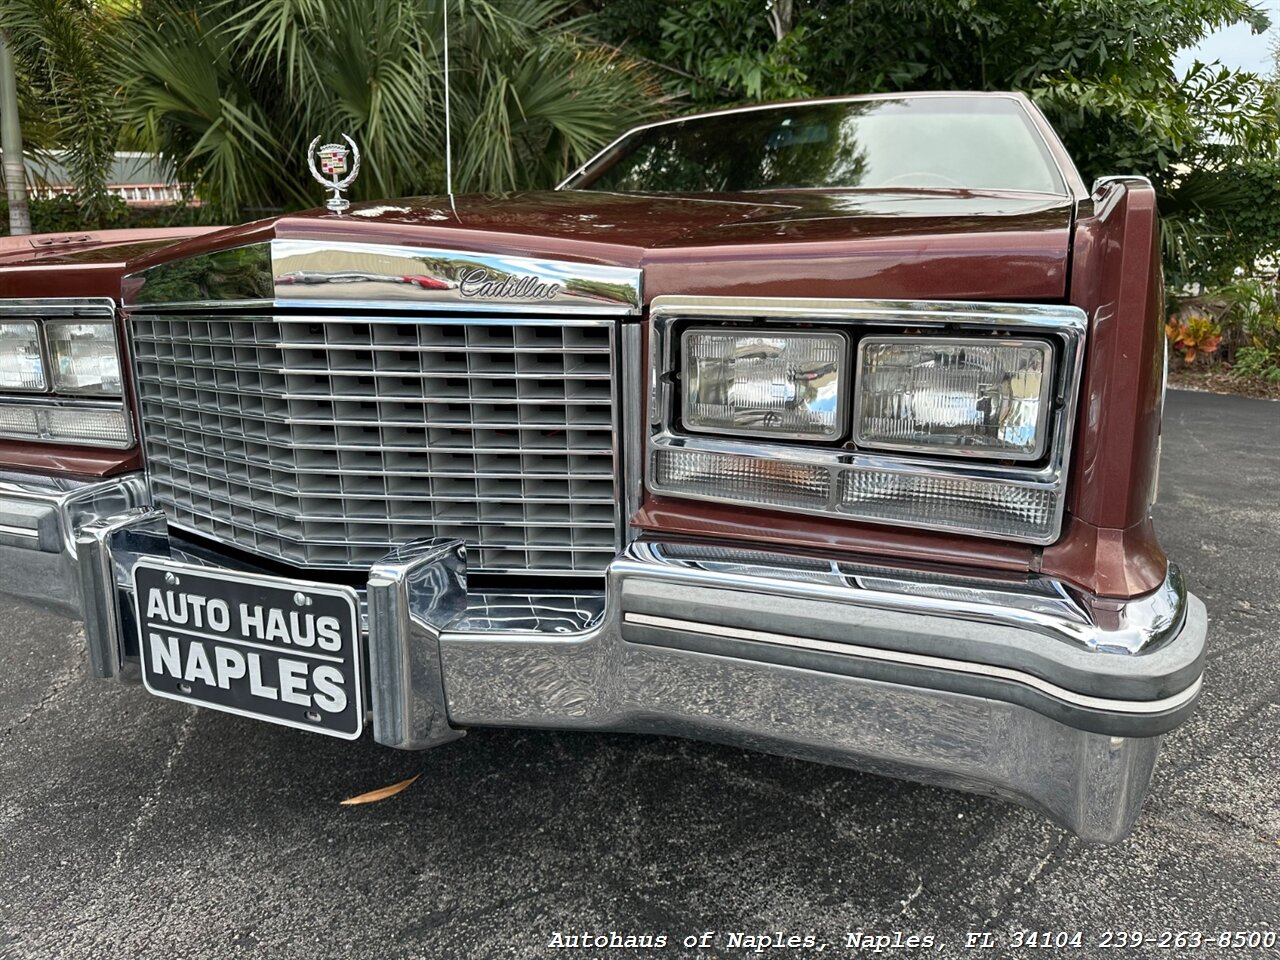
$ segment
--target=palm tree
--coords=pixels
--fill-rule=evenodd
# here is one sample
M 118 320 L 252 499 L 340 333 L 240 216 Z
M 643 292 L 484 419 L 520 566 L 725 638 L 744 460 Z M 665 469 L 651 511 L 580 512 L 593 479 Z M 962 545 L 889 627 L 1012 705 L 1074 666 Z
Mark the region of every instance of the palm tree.
M 301 172 L 310 138 L 348 133 L 362 148 L 365 174 L 356 186 L 356 197 L 388 197 L 443 189 L 444 95 L 440 45 L 444 13 L 440 0 L 226 0 L 212 5 L 180 0 L 152 0 L 127 21 L 114 58 L 124 118 L 139 144 L 173 158 L 180 174 L 221 217 L 236 217 L 246 210 L 314 205 L 319 191 Z M 450 0 L 452 111 L 455 190 L 501 191 L 550 185 L 623 128 L 654 113 L 657 89 L 641 66 L 577 35 L 562 0 Z
M 5 32 L 0 30 L 0 147 L 4 154 L 4 176 L 8 200 L 10 231 L 11 235 L 31 234 L 31 221 L 28 207 L 22 134 L 19 116 L 15 65 Z
M 23 127 L 29 147 L 60 150 L 76 187 L 81 211 L 88 223 L 101 220 L 108 210 L 107 180 L 119 136 L 114 95 L 106 69 L 107 46 L 120 21 L 121 2 L 85 2 L 81 0 L 0 0 L 0 14 L 14 62 L 14 74 L 20 78 Z

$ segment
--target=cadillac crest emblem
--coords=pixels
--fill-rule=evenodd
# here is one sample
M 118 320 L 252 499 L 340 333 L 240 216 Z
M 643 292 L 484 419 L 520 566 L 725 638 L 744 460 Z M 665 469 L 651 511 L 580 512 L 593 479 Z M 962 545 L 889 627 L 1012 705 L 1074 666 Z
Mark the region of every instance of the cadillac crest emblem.
M 309 168 L 314 178 L 326 188 L 333 191 L 332 195 L 326 202 L 326 208 L 338 214 L 350 207 L 350 203 L 342 194 L 355 180 L 358 175 L 360 166 L 360 153 L 354 141 L 344 133 L 343 138 L 349 147 L 335 142 L 319 146 L 321 137 L 316 137 L 311 143 L 308 153 Z M 316 162 L 318 156 L 319 169 Z

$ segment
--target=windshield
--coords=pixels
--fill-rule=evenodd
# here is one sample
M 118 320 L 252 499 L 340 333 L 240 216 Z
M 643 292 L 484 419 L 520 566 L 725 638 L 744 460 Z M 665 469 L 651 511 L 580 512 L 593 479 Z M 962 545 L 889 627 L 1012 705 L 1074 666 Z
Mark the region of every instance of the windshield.
M 728 192 L 798 188 L 960 188 L 1065 193 L 1065 185 L 1041 136 L 1021 104 L 1013 98 L 976 97 L 914 97 L 783 105 L 686 119 L 641 129 L 626 137 L 568 186 L 619 192 Z

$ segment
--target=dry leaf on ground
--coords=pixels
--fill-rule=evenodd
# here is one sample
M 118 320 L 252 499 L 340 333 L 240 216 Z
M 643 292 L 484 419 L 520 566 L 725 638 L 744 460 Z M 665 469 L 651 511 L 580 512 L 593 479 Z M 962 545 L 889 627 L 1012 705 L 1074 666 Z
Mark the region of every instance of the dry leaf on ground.
M 394 784 L 352 797 L 340 801 L 340 805 L 361 805 L 380 801 L 393 796 L 403 791 L 413 784 L 422 774 L 418 774 Z

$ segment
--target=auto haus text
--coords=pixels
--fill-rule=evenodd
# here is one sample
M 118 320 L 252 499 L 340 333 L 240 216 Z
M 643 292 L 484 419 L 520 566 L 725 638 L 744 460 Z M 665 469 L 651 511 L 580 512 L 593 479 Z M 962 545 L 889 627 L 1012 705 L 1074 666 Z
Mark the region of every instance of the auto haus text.
M 153 673 L 189 683 L 229 689 L 234 681 L 247 681 L 252 696 L 340 714 L 348 704 L 344 686 L 347 679 L 339 665 L 306 657 L 306 652 L 338 653 L 341 649 L 340 623 L 337 618 L 243 602 L 233 607 L 221 599 L 150 587 L 145 605 L 148 645 Z M 243 641 L 281 648 L 282 655 L 296 649 L 303 656 L 295 657 L 238 649 L 236 644 Z M 175 632 L 184 636 L 199 631 L 206 633 L 205 639 L 189 639 L 184 653 L 180 639 L 155 627 L 159 622 L 173 625 Z M 207 634 L 228 634 L 225 645 Z

